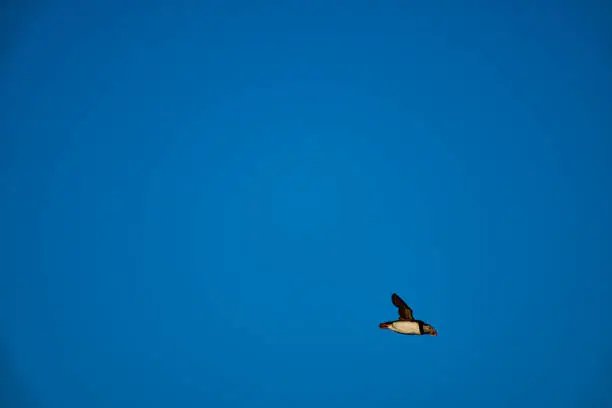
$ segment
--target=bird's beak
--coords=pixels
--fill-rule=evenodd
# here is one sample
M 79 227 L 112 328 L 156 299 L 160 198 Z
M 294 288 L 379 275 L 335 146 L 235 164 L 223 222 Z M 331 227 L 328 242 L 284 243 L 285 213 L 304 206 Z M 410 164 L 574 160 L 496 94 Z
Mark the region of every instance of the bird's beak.
M 432 334 L 433 336 L 437 336 L 437 334 L 438 334 L 436 330 L 434 330 Z
M 387 329 L 389 326 L 389 324 L 387 323 L 380 323 L 379 326 L 379 328 L 383 329 Z

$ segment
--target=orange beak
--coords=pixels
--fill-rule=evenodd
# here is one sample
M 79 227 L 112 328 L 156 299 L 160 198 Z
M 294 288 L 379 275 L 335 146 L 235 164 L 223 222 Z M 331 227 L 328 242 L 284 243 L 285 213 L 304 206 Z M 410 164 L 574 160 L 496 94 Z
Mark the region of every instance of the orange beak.
M 389 324 L 387 323 L 380 323 L 379 326 L 379 328 L 383 329 L 387 329 L 389 326 Z

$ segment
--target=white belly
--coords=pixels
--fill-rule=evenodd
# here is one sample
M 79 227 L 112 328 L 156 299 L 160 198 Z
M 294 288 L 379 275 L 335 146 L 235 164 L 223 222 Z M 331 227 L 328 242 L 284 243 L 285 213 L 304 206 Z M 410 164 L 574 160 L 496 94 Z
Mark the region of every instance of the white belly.
M 418 322 L 404 321 L 397 321 L 391 324 L 390 329 L 396 332 L 406 334 L 420 334 L 420 330 Z

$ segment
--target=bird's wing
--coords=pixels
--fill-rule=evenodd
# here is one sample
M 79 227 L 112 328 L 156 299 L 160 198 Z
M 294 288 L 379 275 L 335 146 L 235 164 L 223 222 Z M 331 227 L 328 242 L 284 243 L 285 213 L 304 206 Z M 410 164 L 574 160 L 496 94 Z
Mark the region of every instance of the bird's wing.
M 392 302 L 398 309 L 400 320 L 414 321 L 413 312 L 411 308 L 396 294 L 394 292 L 392 295 Z

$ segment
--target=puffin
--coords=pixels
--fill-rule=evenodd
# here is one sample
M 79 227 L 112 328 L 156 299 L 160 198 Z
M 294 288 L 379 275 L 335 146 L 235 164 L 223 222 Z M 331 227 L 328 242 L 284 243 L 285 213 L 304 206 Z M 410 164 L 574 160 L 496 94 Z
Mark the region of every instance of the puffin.
M 437 336 L 437 332 L 435 328 L 421 320 L 414 319 L 412 309 L 405 303 L 403 299 L 394 292 L 392 295 L 392 303 L 398 308 L 399 316 L 398 320 L 378 324 L 381 329 L 387 329 L 401 334 L 410 335 L 426 335 Z

